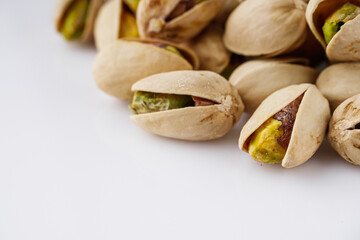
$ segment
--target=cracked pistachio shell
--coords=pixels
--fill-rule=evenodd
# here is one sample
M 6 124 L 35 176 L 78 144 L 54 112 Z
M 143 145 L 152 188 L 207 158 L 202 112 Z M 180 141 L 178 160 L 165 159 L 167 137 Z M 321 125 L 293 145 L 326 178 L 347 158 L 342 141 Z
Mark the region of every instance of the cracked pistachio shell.
M 322 28 L 327 18 L 334 13 L 337 9 L 341 8 L 344 4 L 349 2 L 356 5 L 360 6 L 360 0 L 311 0 L 307 8 L 306 13 L 306 18 L 309 26 L 311 30 L 317 39 L 326 50 L 326 54 L 330 61 L 336 62 L 343 61 L 360 61 L 360 15 L 346 23 L 345 23 L 332 39 L 328 45 L 326 46 L 325 40 L 323 35 Z
M 94 23 L 98 12 L 104 2 L 104 0 L 90 0 L 90 2 L 87 14 L 85 23 L 85 27 L 81 37 L 77 40 L 83 42 L 84 42 L 92 40 L 93 36 Z M 74 1 L 75 0 L 58 0 L 56 4 L 54 17 L 55 21 L 55 26 L 57 31 L 60 32 L 63 19 L 68 9 Z
M 200 62 L 200 70 L 207 70 L 215 72 L 220 73 L 227 67 L 230 62 L 231 54 L 225 47 L 222 39 L 223 31 L 222 27 L 216 24 L 211 24 L 199 35 L 190 41 L 184 44 L 195 52 L 199 58 Z
M 252 134 L 266 121 L 301 95 L 304 94 L 304 95 L 297 113 L 290 141 L 285 155 L 282 161 L 282 167 L 289 168 L 295 167 L 304 163 L 309 159 L 310 159 L 320 146 L 324 138 L 330 117 L 329 103 L 315 86 L 311 84 L 302 84 L 298 85 L 293 85 L 282 89 L 275 92 L 265 99 L 245 125 L 241 132 L 239 142 L 239 148 L 248 153 L 248 142 Z
M 259 0 L 247 0 L 238 6 L 230 15 L 226 23 L 224 38 L 224 43 L 229 50 L 240 55 L 249 56 L 261 56 L 259 55 L 274 56 L 290 52 L 300 47 L 306 39 L 307 35 L 307 26 L 305 16 L 306 3 L 302 0 L 273 0 L 269 1 Z
M 100 50 L 109 44 L 115 41 L 119 38 L 121 27 L 121 16 L 122 18 L 124 4 L 122 0 L 110 0 L 104 4 L 100 10 L 95 23 L 94 34 L 95 43 L 98 50 Z
M 140 81 L 134 84 L 132 88 L 133 91 L 140 91 L 194 96 L 204 98 L 219 103 L 211 106 L 205 106 L 189 107 L 166 111 L 135 115 L 131 116 L 131 120 L 142 129 L 150 133 L 166 137 L 185 140 L 198 141 L 209 140 L 219 138 L 225 135 L 238 121 L 243 111 L 244 106 L 240 97 L 237 91 L 226 79 L 215 73 L 207 71 L 176 71 L 174 72 L 164 73 L 151 76 Z
M 327 138 L 332 147 L 346 160 L 353 164 L 360 165 L 360 130 L 357 125 L 360 123 L 360 95 L 356 95 L 346 100 L 338 106 L 333 115 L 329 124 L 329 132 Z
M 301 65 L 293 64 L 303 60 L 304 59 L 280 59 L 258 60 L 254 60 L 246 62 L 238 67 L 231 76 L 229 81 L 237 88 L 243 100 L 246 107 L 245 111 L 250 113 L 254 112 L 264 99 L 274 92 L 285 87 L 296 84 L 307 83 L 315 83 L 318 73 L 316 70 L 310 67 Z
M 148 76 L 159 73 L 180 70 L 190 70 L 198 68 L 198 60 L 196 55 L 190 50 L 183 46 L 159 40 L 141 39 L 128 39 L 126 40 L 119 40 L 107 46 L 98 53 L 93 64 L 93 75 L 97 86 L 105 92 L 111 95 L 124 100 L 131 100 L 132 96 L 131 87 L 137 81 Z M 157 46 L 151 44 L 160 43 L 176 47 L 184 57 L 181 57 L 174 53 Z
M 338 106 L 346 99 L 355 95 L 360 94 L 360 63 L 339 63 L 331 66 L 322 71 L 316 83 L 317 86 L 324 96 L 329 100 L 332 111 Z
M 159 38 L 171 41 L 182 42 L 191 39 L 203 30 L 218 13 L 221 9 L 224 3 L 224 0 L 207 0 L 199 3 L 181 15 L 168 21 L 165 20 L 182 0 L 142 0 L 138 6 L 137 17 L 137 23 L 141 37 Z

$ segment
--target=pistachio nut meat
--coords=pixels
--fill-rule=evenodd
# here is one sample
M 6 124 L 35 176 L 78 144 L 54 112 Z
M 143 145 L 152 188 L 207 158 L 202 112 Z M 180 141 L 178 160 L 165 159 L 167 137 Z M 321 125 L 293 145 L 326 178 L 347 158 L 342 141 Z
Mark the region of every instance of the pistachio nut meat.
M 93 32 L 94 24 L 98 11 L 102 5 L 104 1 L 102 0 L 58 0 L 55 9 L 55 25 L 56 29 L 66 40 L 71 41 L 79 41 L 83 42 L 91 40 L 93 36 Z
M 329 130 L 327 138 L 332 147 L 346 160 L 351 163 L 356 165 L 360 165 L 360 102 L 360 93 L 346 100 L 338 106 L 334 112 L 329 124 Z
M 207 70 L 215 72 L 220 73 L 230 64 L 231 54 L 225 47 L 222 40 L 223 30 L 221 26 L 213 23 L 208 26 L 205 30 L 196 37 L 189 41 L 184 44 L 195 52 L 199 58 L 200 62 L 199 70 Z
M 224 0 L 171 0 L 173 1 L 165 0 L 142 0 L 139 5 L 137 15 L 137 23 L 141 37 L 158 38 L 178 42 L 182 42 L 191 39 L 203 30 L 208 24 L 218 13 L 221 9 L 224 3 Z
M 275 92 L 265 99 L 245 125 L 241 132 L 239 140 L 239 148 L 244 151 L 249 153 L 251 157 L 260 162 L 272 164 L 281 163 L 283 167 L 288 168 L 295 167 L 304 163 L 315 153 L 321 144 L 325 136 L 326 130 L 330 117 L 329 103 L 322 95 L 315 85 L 309 84 L 301 84 L 287 87 Z
M 139 81 L 132 86 L 132 90 L 135 92 L 133 101 L 130 106 L 135 115 L 131 116 L 131 120 L 142 129 L 150 133 L 166 137 L 184 140 L 197 141 L 202 141 L 216 139 L 225 135 L 238 121 L 243 111 L 244 107 L 240 96 L 235 88 L 225 79 L 218 74 L 208 71 L 176 71 L 172 72 L 158 74 L 148 77 Z
M 326 50 L 326 54 L 330 61 L 336 62 L 355 61 L 360 61 L 360 0 L 311 0 L 306 11 L 306 18 L 309 26 L 314 35 Z
M 249 113 L 253 113 L 263 100 L 275 91 L 291 85 L 305 83 L 315 83 L 319 73 L 314 69 L 310 67 L 298 64 L 298 62 L 307 61 L 304 59 L 288 58 L 286 59 L 273 59 L 253 60 L 244 63 L 237 68 L 230 77 L 230 83 L 234 85 L 238 90 L 240 95 L 241 95 L 245 105 L 245 111 Z
M 124 38 L 140 38 L 136 22 L 136 11 L 139 0 L 112 0 L 105 3 L 100 10 L 97 18 L 95 24 L 94 34 L 95 42 L 97 49 L 100 50 L 109 44 L 119 39 Z
M 249 56 L 274 56 L 290 52 L 300 47 L 306 40 L 308 32 L 305 16 L 306 2 L 302 0 L 273 0 L 269 1 L 259 0 L 246 0 L 237 7 L 230 15 L 226 23 L 224 38 L 225 46 L 231 51 L 240 55 Z
M 360 94 L 360 63 L 339 63 L 330 66 L 321 72 L 316 82 L 317 87 L 328 100 L 329 100 L 332 111 L 334 111 L 342 102 L 351 97 L 355 95 Z
M 105 92 L 111 95 L 124 100 L 131 100 L 133 95 L 131 91 L 131 86 L 137 81 L 145 77 L 158 73 L 180 70 L 188 70 L 197 69 L 199 64 L 199 60 L 193 51 L 183 46 L 161 40 L 149 39 L 126 39 L 115 41 L 100 51 L 95 58 L 93 66 L 93 73 L 94 79 L 98 87 Z

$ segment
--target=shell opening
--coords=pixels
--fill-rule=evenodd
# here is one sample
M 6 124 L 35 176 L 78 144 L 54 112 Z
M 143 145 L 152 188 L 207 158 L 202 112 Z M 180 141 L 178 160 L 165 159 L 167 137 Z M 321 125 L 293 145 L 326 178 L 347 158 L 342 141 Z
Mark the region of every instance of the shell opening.
M 298 110 L 305 94 L 303 93 L 293 101 L 261 125 L 247 140 L 245 144 L 248 152 L 254 159 L 260 162 L 273 164 L 277 163 L 281 163 L 285 155 L 289 145 Z
M 136 18 L 134 14 L 134 9 L 133 11 L 134 6 L 130 7 L 132 5 L 128 5 L 125 3 L 130 2 L 134 2 L 130 0 L 127 1 L 125 1 L 122 7 L 122 12 L 120 16 L 120 20 L 121 26 L 119 30 L 118 37 L 121 38 L 139 38 L 140 36 L 137 25 L 136 20 Z
M 64 38 L 68 40 L 72 40 L 77 39 L 81 37 L 83 33 L 85 28 L 86 20 L 90 3 L 90 0 L 74 0 L 69 6 L 66 10 L 60 22 L 60 31 Z
M 132 103 L 129 106 L 134 114 L 141 114 L 172 110 L 181 108 L 192 107 L 209 106 L 218 104 L 210 100 L 194 96 L 162 93 L 146 92 L 140 91 L 136 91 L 134 95 Z
M 172 11 L 168 16 L 166 19 L 166 21 L 170 21 L 180 16 L 191 9 L 196 5 L 205 1 L 207 0 L 180 0 L 180 1 L 178 4 Z

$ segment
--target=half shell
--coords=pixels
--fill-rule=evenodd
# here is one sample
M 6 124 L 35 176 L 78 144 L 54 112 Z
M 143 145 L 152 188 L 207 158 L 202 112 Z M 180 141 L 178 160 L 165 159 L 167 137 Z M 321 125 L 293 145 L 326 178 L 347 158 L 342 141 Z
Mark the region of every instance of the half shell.
M 302 0 L 273 0 L 269 1 L 259 0 L 247 0 L 242 3 L 232 12 L 227 21 L 224 38 L 224 42 L 228 49 L 237 54 L 248 56 L 258 56 L 262 55 L 273 56 L 290 52 L 300 47 L 307 37 L 307 28 L 305 16 L 306 3 Z
M 200 68 L 198 69 L 212 71 L 217 73 L 221 73 L 228 65 L 230 62 L 231 54 L 224 46 L 222 37 L 223 35 L 223 30 L 221 26 L 216 24 L 211 24 L 199 35 L 190 41 L 184 44 L 195 52 L 199 58 L 200 62 Z
M 324 96 L 329 100 L 332 111 L 345 100 L 355 95 L 360 94 L 360 63 L 340 63 L 331 66 L 325 69 L 320 75 L 316 83 L 317 86 Z
M 104 0 L 90 0 L 90 2 L 87 14 L 84 31 L 83 31 L 82 35 L 78 40 L 82 42 L 86 42 L 87 41 L 92 40 L 93 34 L 94 23 L 98 12 L 100 8 L 104 2 Z M 55 25 L 58 32 L 60 32 L 62 24 L 63 19 L 68 9 L 74 1 L 75 0 L 58 0 L 56 4 L 54 17 L 55 21 Z
M 137 23 L 141 37 L 158 38 L 173 41 L 180 42 L 191 39 L 203 30 L 206 26 L 217 14 L 221 9 L 224 3 L 224 0 L 209 0 L 203 1 L 181 15 L 167 22 L 168 17 L 180 2 L 182 0 L 142 0 L 138 6 L 137 17 Z
M 358 125 L 360 122 L 360 95 L 356 95 L 344 101 L 335 111 L 329 125 L 328 141 L 337 152 L 346 160 L 353 164 L 360 165 L 360 130 Z
M 131 116 L 132 121 L 137 125 L 146 131 L 161 136 L 186 140 L 198 141 L 215 139 L 224 136 L 235 124 L 239 119 L 243 111 L 244 106 L 236 89 L 222 77 L 216 73 L 205 71 L 176 71 L 174 72 L 164 73 L 151 76 L 140 81 L 133 85 L 132 90 L 137 91 L 187 95 L 195 96 L 207 99 L 219 103 L 215 105 L 199 107 L 189 107 L 160 112 L 136 115 Z
M 239 148 L 246 152 L 248 151 L 248 141 L 252 134 L 266 121 L 301 95 L 304 94 L 301 104 L 297 113 L 288 148 L 282 162 L 282 167 L 289 168 L 295 167 L 304 163 L 314 154 L 321 144 L 325 135 L 328 122 L 330 118 L 330 111 L 328 102 L 314 85 L 310 84 L 301 84 L 299 85 L 294 85 L 277 91 L 264 100 L 249 120 L 245 125 L 241 132 L 239 142 Z
M 262 101 L 272 93 L 278 90 L 291 85 L 305 83 L 315 83 L 317 77 L 319 73 L 313 68 L 305 66 L 293 64 L 295 62 L 302 61 L 302 59 L 298 59 L 280 59 L 258 60 L 249 61 L 239 66 L 233 73 L 230 78 L 230 83 L 234 85 L 238 90 L 243 100 L 246 107 L 245 111 L 251 113 L 255 111 Z
M 131 87 L 135 82 L 145 77 L 158 73 L 180 70 L 189 70 L 198 68 L 198 60 L 195 54 L 190 50 L 183 46 L 159 40 L 141 39 L 129 39 L 127 40 L 119 40 L 107 46 L 96 56 L 93 67 L 93 75 L 97 86 L 105 92 L 121 99 L 127 100 L 131 100 L 132 96 Z M 176 54 L 154 45 L 159 43 L 176 47 L 182 54 L 184 58 Z
M 354 19 L 344 24 L 327 46 L 324 39 L 322 28 L 327 18 L 346 3 L 350 2 L 356 5 L 360 6 L 360 0 L 311 0 L 306 11 L 306 18 L 309 26 L 314 35 L 326 50 L 326 53 L 330 61 L 360 61 L 360 16 L 358 16 Z

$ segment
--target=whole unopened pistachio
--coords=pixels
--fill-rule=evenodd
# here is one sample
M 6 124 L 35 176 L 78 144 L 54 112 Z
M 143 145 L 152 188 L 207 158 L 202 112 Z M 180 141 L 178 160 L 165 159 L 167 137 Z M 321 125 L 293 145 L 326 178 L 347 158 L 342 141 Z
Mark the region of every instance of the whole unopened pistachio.
M 259 55 L 274 56 L 290 52 L 300 47 L 306 39 L 308 31 L 304 13 L 307 5 L 305 1 L 301 0 L 273 0 L 269 1 L 259 0 L 246 0 L 237 7 L 230 15 L 226 23 L 224 42 L 227 48 L 233 52 L 241 55 L 250 56 L 261 56 Z
M 139 5 L 137 15 L 137 23 L 141 37 L 159 38 L 172 41 L 181 42 L 191 39 L 203 30 L 206 26 L 217 14 L 221 9 L 224 3 L 224 0 L 148 0 L 142 0 Z
M 327 138 L 332 147 L 346 160 L 353 164 L 360 165 L 360 93 L 346 100 L 337 107 L 331 119 L 329 126 L 329 132 Z
M 200 141 L 215 139 L 223 136 L 234 126 L 241 116 L 244 107 L 240 97 L 236 90 L 222 77 L 215 73 L 207 71 L 175 71 L 166 73 L 157 74 L 141 80 L 134 84 L 132 89 L 135 93 L 132 104 L 130 106 L 135 114 L 131 118 L 134 123 L 146 131 L 161 136 L 185 140 Z
M 326 54 L 331 61 L 359 61 L 360 59 L 360 1 L 358 0 L 311 0 L 306 12 L 306 17 L 310 28 L 316 37 L 326 50 Z
M 145 77 L 158 73 L 179 70 L 186 70 L 197 69 L 199 62 L 196 55 L 190 49 L 176 44 L 164 41 L 152 39 L 129 39 L 125 40 L 118 40 L 103 48 L 98 54 L 95 59 L 93 67 L 93 73 L 95 81 L 99 88 L 109 94 L 124 100 L 131 100 L 133 94 L 131 91 L 132 84 Z
M 95 23 L 95 27 L 94 31 L 95 41 L 97 49 L 100 50 L 106 46 L 119 39 L 124 38 L 138 38 L 139 34 L 138 29 L 136 23 L 136 9 L 139 2 L 138 0 L 112 0 L 104 4 L 99 13 L 97 19 Z
M 244 102 L 246 112 L 253 113 L 263 100 L 272 93 L 278 90 L 291 85 L 305 83 L 315 83 L 319 73 L 314 69 L 310 67 L 297 64 L 300 61 L 304 61 L 304 59 L 290 58 L 285 59 L 252 60 L 244 63 L 237 68 L 230 77 L 230 83 L 234 85 L 238 90 Z
M 248 153 L 256 160 L 265 163 L 282 163 L 282 167 L 289 168 L 295 167 L 304 163 L 316 152 L 323 140 L 330 117 L 329 103 L 321 94 L 313 84 L 301 84 L 287 87 L 277 91 L 264 100 L 243 128 L 240 135 L 239 144 L 240 149 Z
M 337 64 L 334 64 L 322 71 L 316 83 L 317 86 L 324 96 L 329 100 L 332 111 L 345 100 L 355 95 L 360 94 L 360 63 L 341 63 Z
M 64 38 L 70 41 L 78 40 L 79 41 L 87 41 L 91 39 L 93 35 L 93 27 L 96 16 L 99 9 L 104 1 L 102 0 L 58 0 L 55 10 L 55 23 L 57 31 L 62 34 Z
M 231 54 L 224 46 L 222 38 L 223 34 L 223 30 L 221 26 L 217 24 L 210 24 L 205 30 L 196 37 L 185 44 L 187 46 L 195 52 L 199 58 L 200 62 L 200 69 L 212 71 L 217 73 L 221 73 L 230 63 Z

